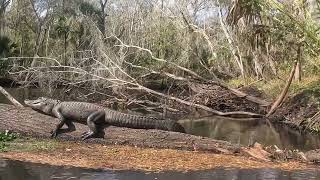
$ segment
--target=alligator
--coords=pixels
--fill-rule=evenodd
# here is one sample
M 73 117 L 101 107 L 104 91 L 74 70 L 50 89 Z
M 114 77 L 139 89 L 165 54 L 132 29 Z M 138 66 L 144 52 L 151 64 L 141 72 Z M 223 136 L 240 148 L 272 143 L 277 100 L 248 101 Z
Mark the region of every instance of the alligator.
M 140 129 L 158 129 L 168 131 L 182 132 L 183 134 L 185 130 L 180 124 L 173 120 L 167 119 L 161 119 L 154 117 L 145 116 L 128 114 L 109 109 L 98 105 L 86 102 L 64 101 L 49 98 L 41 97 L 35 100 L 29 100 L 27 98 L 24 102 L 26 105 L 39 112 L 59 119 L 60 122 L 57 124 L 55 129 L 51 133 L 51 137 L 54 138 L 59 134 L 59 132 L 65 123 L 70 131 L 75 130 L 74 122 L 85 124 L 89 127 L 89 131 L 85 132 L 81 136 L 83 140 L 90 138 L 97 137 L 103 128 L 102 127 L 114 126 L 131 128 Z

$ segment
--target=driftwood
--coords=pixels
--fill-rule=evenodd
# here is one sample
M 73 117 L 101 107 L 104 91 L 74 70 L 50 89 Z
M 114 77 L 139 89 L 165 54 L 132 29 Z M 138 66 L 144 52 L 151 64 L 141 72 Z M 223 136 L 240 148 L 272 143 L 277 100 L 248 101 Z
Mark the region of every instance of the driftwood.
M 21 104 L 7 92 L 4 88 L 0 86 L 0 91 L 9 101 L 10 99 L 10 103 L 11 101 L 15 106 L 20 107 L 25 107 Z
M 255 113 L 241 111 L 227 112 L 226 113 L 224 112 L 218 111 L 206 106 L 188 101 L 175 97 L 167 95 L 164 94 L 150 89 L 143 86 L 140 86 L 140 89 L 142 89 L 146 91 L 147 92 L 161 96 L 171 100 L 173 100 L 182 104 L 188 105 L 189 106 L 194 107 L 205 110 L 209 112 L 213 115 L 223 116 L 225 117 L 242 118 L 262 118 L 263 116 L 263 115 Z
M 240 151 L 239 146 L 223 141 L 215 140 L 213 139 L 175 132 L 170 132 L 158 130 L 153 130 L 133 129 L 117 127 L 109 127 L 105 129 L 105 134 L 104 138 L 97 138 L 86 140 L 86 142 L 106 144 L 114 144 L 129 145 L 141 147 L 167 148 L 189 150 L 205 151 L 225 154 L 233 154 Z M 19 133 L 22 135 L 27 136 L 43 138 L 50 138 L 50 131 L 57 125 L 57 119 L 39 113 L 29 108 L 17 108 L 11 105 L 0 104 L 0 131 L 4 131 L 7 130 Z M 59 134 L 57 139 L 66 140 L 79 141 L 82 133 L 88 130 L 86 125 L 75 123 L 76 127 L 76 131 Z
M 267 114 L 266 117 L 268 117 L 273 114 L 283 101 L 288 92 L 290 86 L 294 77 L 295 71 L 297 69 L 298 61 L 295 61 L 291 71 L 290 74 L 290 75 L 284 88 L 281 93 L 277 99 L 273 104 L 271 108 Z

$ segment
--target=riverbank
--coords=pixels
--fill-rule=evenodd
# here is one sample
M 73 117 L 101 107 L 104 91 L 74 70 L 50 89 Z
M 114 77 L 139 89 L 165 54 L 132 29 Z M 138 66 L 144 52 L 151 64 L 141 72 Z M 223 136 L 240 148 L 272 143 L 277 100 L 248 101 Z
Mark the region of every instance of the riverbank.
M 166 149 L 144 148 L 120 145 L 113 145 L 89 144 L 85 143 L 31 138 L 32 139 L 20 139 L 10 142 L 8 152 L 0 152 L 0 158 L 4 158 L 23 161 L 61 166 L 70 166 L 86 168 L 124 170 L 162 171 L 192 171 L 213 169 L 218 167 L 251 169 L 258 168 L 275 168 L 283 170 L 314 169 L 318 167 L 316 166 L 298 162 L 269 162 L 259 161 L 248 157 L 210 153 L 206 152 Z
M 296 129 L 303 130 L 315 133 L 319 133 L 320 131 L 320 80 L 318 79 L 306 84 L 299 88 L 296 88 L 295 93 L 293 93 L 289 96 L 286 99 L 283 103 L 275 113 L 268 118 L 274 122 L 283 123 L 283 124 L 291 127 Z

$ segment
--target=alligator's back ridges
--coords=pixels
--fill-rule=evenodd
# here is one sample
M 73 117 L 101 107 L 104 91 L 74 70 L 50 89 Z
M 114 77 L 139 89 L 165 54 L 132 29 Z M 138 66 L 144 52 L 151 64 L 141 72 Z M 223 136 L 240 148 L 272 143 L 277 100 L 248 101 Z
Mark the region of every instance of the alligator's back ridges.
M 185 130 L 180 124 L 173 120 L 168 120 L 145 116 L 129 114 L 119 112 L 109 109 L 105 109 L 106 115 L 105 121 L 111 125 L 126 127 L 131 128 L 153 129 L 159 129 L 163 130 L 181 132 L 185 132 Z

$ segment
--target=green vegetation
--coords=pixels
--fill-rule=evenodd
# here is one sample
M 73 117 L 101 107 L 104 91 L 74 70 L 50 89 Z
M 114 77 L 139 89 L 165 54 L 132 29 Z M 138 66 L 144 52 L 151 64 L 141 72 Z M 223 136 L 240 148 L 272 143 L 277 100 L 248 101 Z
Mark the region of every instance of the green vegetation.
M 55 140 L 42 139 L 38 139 L 21 137 L 16 133 L 11 133 L 8 131 L 4 131 L 6 132 L 0 132 L 0 152 L 15 151 L 23 152 L 32 151 L 50 151 L 59 146 L 59 142 Z
M 59 141 L 54 140 L 42 139 L 32 139 L 34 138 L 28 139 L 24 138 L 20 138 L 16 140 L 9 143 L 9 145 L 7 149 L 7 151 L 17 151 L 21 152 L 40 151 L 51 151 L 58 147 L 59 146 Z
M 13 56 L 14 56 L 18 53 L 17 49 L 17 45 L 11 41 L 8 37 L 0 35 L 0 59 L 6 57 Z M 6 74 L 6 71 L 9 67 L 9 62 L 7 61 L 2 61 L 0 60 L 0 76 Z
M 6 132 L 0 132 L 0 151 L 7 151 L 9 147 L 9 142 L 13 141 L 14 140 L 18 137 L 18 135 L 14 133 L 10 133 L 9 131 L 4 131 Z
M 302 87 L 297 90 L 299 91 L 303 91 L 306 95 L 311 97 L 314 98 L 314 99 L 317 103 L 318 107 L 320 107 L 320 81 L 319 79 L 316 81 L 314 81 L 310 83 L 305 87 Z M 320 112 L 320 109 L 319 110 Z

